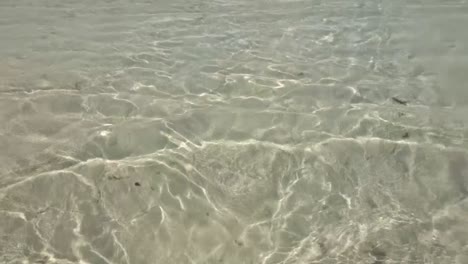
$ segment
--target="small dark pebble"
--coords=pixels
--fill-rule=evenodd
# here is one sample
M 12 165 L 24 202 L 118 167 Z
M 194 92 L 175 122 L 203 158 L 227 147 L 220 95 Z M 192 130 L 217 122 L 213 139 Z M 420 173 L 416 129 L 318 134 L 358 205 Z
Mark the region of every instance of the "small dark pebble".
M 106 177 L 110 180 L 119 180 L 122 178 L 117 177 L 119 176 L 114 175 L 110 175 Z
M 206 216 L 208 216 L 209 218 L 210 214 L 209 212 L 208 212 L 206 212 Z
M 398 115 L 398 117 L 402 117 L 406 115 L 405 114 L 401 112 L 399 112 Z
M 373 248 L 370 253 L 375 259 L 376 260 L 372 263 L 375 264 L 383 264 L 386 257 L 386 253 L 382 250 L 377 248 Z
M 138 182 L 135 182 L 134 185 L 138 187 L 142 185 Z
M 397 145 L 394 145 L 394 146 L 391 151 L 391 154 L 394 154 L 397 149 Z
M 323 242 L 319 241 L 318 243 L 321 253 L 321 255 L 323 255 L 327 253 L 328 251 L 328 250 Z
M 236 239 L 236 240 L 233 241 L 235 242 L 237 246 L 242 247 L 244 245 L 243 242 Z
M 304 72 L 299 72 L 297 75 L 297 76 L 302 77 L 305 75 Z
M 402 136 L 402 138 L 407 139 L 405 138 L 409 138 L 409 132 L 405 132 Z
M 377 208 L 378 207 L 374 200 L 370 198 L 366 198 L 368 199 L 366 201 L 370 208 L 371 207 L 373 209 Z
M 392 97 L 392 100 L 397 103 L 403 105 L 407 105 L 408 102 L 398 98 L 394 97 Z
M 74 87 L 74 89 L 79 91 L 80 90 L 81 90 L 84 85 L 85 84 L 81 81 L 77 81 L 79 82 L 75 82 Z

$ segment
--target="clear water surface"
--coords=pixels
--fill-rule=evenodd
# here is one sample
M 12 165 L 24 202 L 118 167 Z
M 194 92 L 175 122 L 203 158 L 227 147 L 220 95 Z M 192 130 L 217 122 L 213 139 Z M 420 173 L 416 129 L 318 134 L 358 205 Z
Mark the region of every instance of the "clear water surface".
M 323 264 L 468 264 L 468 2 L 459 0 L 216 0 L 210 1 L 150 0 L 1 0 L 0 5 L 0 263 L 23 263 L 138 264 L 142 263 Z

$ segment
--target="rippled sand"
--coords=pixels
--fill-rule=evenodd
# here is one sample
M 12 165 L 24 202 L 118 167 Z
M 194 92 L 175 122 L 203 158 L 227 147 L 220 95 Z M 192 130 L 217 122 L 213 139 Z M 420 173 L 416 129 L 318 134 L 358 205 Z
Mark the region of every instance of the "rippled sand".
M 55 0 L 1 0 L 0 13 L 0 263 L 129 263 L 338 264 L 468 264 L 468 37 L 468 2 L 459 0 L 362 0 L 300 1 L 278 0 L 231 1 Z

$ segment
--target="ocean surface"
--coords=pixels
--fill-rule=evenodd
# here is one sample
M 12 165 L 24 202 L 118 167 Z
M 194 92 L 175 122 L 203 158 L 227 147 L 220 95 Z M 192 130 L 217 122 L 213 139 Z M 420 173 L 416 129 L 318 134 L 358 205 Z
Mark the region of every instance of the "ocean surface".
M 84 0 L 0 0 L 0 263 L 11 264 L 222 264 L 468 264 L 468 1 L 458 0 Z

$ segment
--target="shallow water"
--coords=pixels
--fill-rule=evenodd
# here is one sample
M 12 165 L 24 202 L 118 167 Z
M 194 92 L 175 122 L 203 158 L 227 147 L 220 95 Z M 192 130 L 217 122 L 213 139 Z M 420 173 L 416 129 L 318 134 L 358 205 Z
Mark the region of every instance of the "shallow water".
M 452 0 L 361 0 L 300 1 L 280 0 L 231 1 L 55 0 L 1 0 L 0 9 L 0 263 L 201 263 L 309 264 L 468 263 L 468 53 L 468 1 Z

